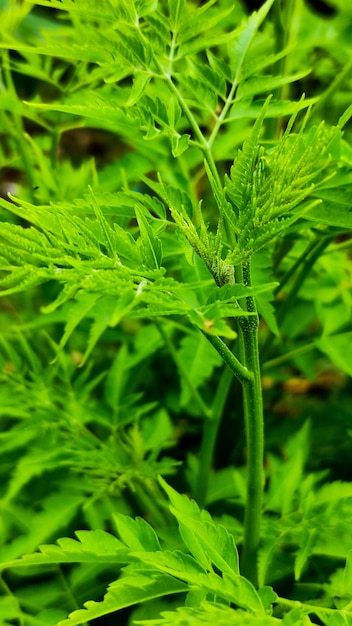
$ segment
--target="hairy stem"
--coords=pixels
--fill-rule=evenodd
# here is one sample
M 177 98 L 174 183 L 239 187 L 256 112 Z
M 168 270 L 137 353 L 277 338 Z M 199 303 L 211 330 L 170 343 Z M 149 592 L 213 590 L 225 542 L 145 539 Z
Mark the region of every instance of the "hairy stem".
M 247 493 L 244 523 L 244 530 L 243 549 L 241 557 L 241 574 L 246 576 L 256 587 L 258 583 L 257 560 L 260 537 L 261 516 L 264 481 L 263 463 L 264 449 L 264 423 L 258 341 L 259 320 L 258 315 L 240 318 L 239 323 L 240 333 L 239 337 L 243 362 L 252 375 L 250 379 L 242 382 L 244 415 L 247 452 Z M 245 284 L 251 285 L 250 268 L 249 263 L 243 265 L 243 277 Z M 255 300 L 251 297 L 246 299 L 247 311 L 256 312 Z
M 238 380 L 243 384 L 249 381 L 253 380 L 253 373 L 244 365 L 243 365 L 231 351 L 220 337 L 204 333 L 204 334 L 209 341 L 214 347 L 228 366 Z

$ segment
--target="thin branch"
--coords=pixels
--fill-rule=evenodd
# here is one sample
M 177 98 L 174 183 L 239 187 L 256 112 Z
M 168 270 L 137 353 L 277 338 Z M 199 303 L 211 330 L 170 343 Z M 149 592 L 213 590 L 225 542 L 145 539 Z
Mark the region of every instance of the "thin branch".
M 254 377 L 253 373 L 244 366 L 230 350 L 225 343 L 220 337 L 213 335 L 203 333 L 204 335 L 217 351 L 236 377 L 242 384 L 249 381 L 253 381 Z

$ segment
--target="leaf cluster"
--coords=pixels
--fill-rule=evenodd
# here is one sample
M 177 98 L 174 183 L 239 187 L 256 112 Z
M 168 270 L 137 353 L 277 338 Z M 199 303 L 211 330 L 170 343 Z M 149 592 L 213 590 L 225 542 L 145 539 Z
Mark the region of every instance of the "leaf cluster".
M 351 388 L 351 290 L 350 247 L 352 182 L 351 167 L 350 3 L 346 0 L 333 1 L 334 15 L 327 20 L 302 3 L 267 1 L 250 16 L 245 2 L 178 0 L 42 0 L 20 3 L 1 1 L 0 154 L 0 321 L 1 576 L 0 623 L 4 626 L 70 626 L 105 620 L 150 625 L 244 624 L 270 626 L 351 625 Z M 258 328 L 266 425 L 265 482 L 257 588 L 242 573 L 247 455 L 243 434 L 241 389 L 255 378 L 243 347 L 243 329 Z

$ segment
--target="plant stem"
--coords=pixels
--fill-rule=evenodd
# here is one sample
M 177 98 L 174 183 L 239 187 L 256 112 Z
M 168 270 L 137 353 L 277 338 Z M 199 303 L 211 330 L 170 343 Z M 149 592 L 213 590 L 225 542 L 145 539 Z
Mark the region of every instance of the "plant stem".
M 257 562 L 260 534 L 262 503 L 264 480 L 263 464 L 264 448 L 264 423 L 258 343 L 258 336 L 259 320 L 258 316 L 240 318 L 239 323 L 240 334 L 239 335 L 242 358 L 247 369 L 251 371 L 252 377 L 242 383 L 245 427 L 247 451 L 247 495 L 244 522 L 244 530 L 243 549 L 241 557 L 241 573 L 245 576 L 257 587 L 258 581 Z M 251 282 L 250 271 L 250 263 L 245 263 L 242 268 L 244 283 L 250 286 Z M 247 311 L 256 312 L 255 299 L 251 297 L 246 299 Z
M 209 341 L 218 352 L 221 356 L 224 361 L 228 366 L 235 376 L 242 384 L 249 381 L 253 379 L 253 374 L 247 367 L 243 365 L 231 351 L 220 337 L 204 333 L 204 334 Z
M 171 75 L 163 69 L 160 63 L 156 57 L 154 57 L 154 61 L 161 76 L 168 84 L 171 90 L 174 94 L 190 125 L 202 151 L 205 159 L 213 176 L 220 194 L 222 187 L 219 175 L 210 146 L 205 137 L 192 112 L 182 94 L 172 79 Z
M 200 449 L 199 458 L 198 474 L 196 482 L 195 497 L 200 507 L 204 507 L 206 503 L 209 481 L 211 467 L 213 462 L 215 446 L 223 412 L 226 401 L 233 379 L 233 372 L 226 366 L 222 373 L 218 387 L 215 396 L 211 410 L 212 415 L 211 419 L 205 421 L 203 428 L 203 435 Z
M 316 345 L 315 342 L 311 342 L 297 348 L 265 362 L 266 363 L 262 363 L 262 370 L 267 370 L 279 366 L 288 361 L 292 361 L 292 359 L 303 354 L 316 349 Z
M 2 577 L 2 574 L 0 574 L 0 589 L 3 593 L 5 595 L 9 596 L 9 597 L 13 603 L 13 605 L 16 611 L 18 611 L 18 614 L 16 619 L 18 620 L 19 626 L 24 626 L 24 617 L 21 609 L 21 605 L 19 600 L 16 597 Z

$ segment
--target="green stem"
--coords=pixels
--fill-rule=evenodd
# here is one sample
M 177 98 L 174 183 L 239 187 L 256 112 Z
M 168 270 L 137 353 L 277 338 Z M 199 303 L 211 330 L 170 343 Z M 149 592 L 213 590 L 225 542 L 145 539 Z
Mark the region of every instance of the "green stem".
M 192 113 L 179 90 L 170 77 L 166 75 L 167 80 L 179 103 L 183 110 L 198 140 L 206 161 L 213 176 L 219 191 L 221 191 L 222 187 L 219 175 L 209 143 L 207 142 Z
M 217 118 L 210 136 L 207 144 L 211 147 L 216 138 L 217 135 L 226 118 L 229 109 L 232 104 L 238 84 L 238 78 L 240 73 L 241 65 L 240 65 L 237 70 L 235 78 L 233 82 L 229 93 L 227 97 L 222 110 L 220 114 Z
M 22 613 L 20 601 L 18 600 L 7 584 L 2 577 L 2 574 L 0 574 L 0 589 L 3 593 L 4 595 L 8 595 L 11 600 L 12 601 L 15 608 L 18 612 L 18 616 L 14 619 L 17 619 L 18 621 L 19 626 L 24 626 L 24 617 Z
M 226 363 L 237 379 L 243 384 L 253 380 L 253 373 L 237 359 L 220 337 L 204 333 L 209 342 L 210 342 L 220 355 L 225 363 Z
M 154 61 L 161 76 L 168 84 L 171 90 L 174 94 L 190 125 L 202 151 L 214 178 L 220 194 L 222 187 L 219 175 L 210 146 L 200 128 L 193 114 L 179 89 L 172 79 L 171 75 L 163 69 L 160 63 L 156 57 L 154 57 Z
M 263 459 L 264 453 L 264 425 L 260 367 L 259 358 L 258 338 L 259 320 L 258 316 L 240 318 L 239 323 L 240 333 L 239 337 L 241 350 L 245 365 L 252 374 L 250 379 L 242 383 L 243 389 L 243 399 L 247 454 L 247 494 L 244 524 L 244 531 L 243 548 L 241 558 L 241 573 L 245 576 L 257 587 L 258 582 L 257 561 L 260 536 L 263 491 L 264 485 Z M 245 284 L 251 285 L 250 264 L 246 262 L 243 266 L 243 275 Z M 251 297 L 246 299 L 247 311 L 256 312 L 255 299 Z
M 315 342 L 311 342 L 306 344 L 287 353 L 285 353 L 262 364 L 262 369 L 265 370 L 273 368 L 284 363 L 288 361 L 292 361 L 292 359 L 296 357 L 306 353 L 317 348 Z
M 203 433 L 199 456 L 199 462 L 195 493 L 195 497 L 200 507 L 204 507 L 206 504 L 210 473 L 214 457 L 214 453 L 218 432 L 222 417 L 224 408 L 233 379 L 233 373 L 227 366 L 223 371 L 215 396 L 211 410 L 212 418 L 206 421 L 203 427 Z

